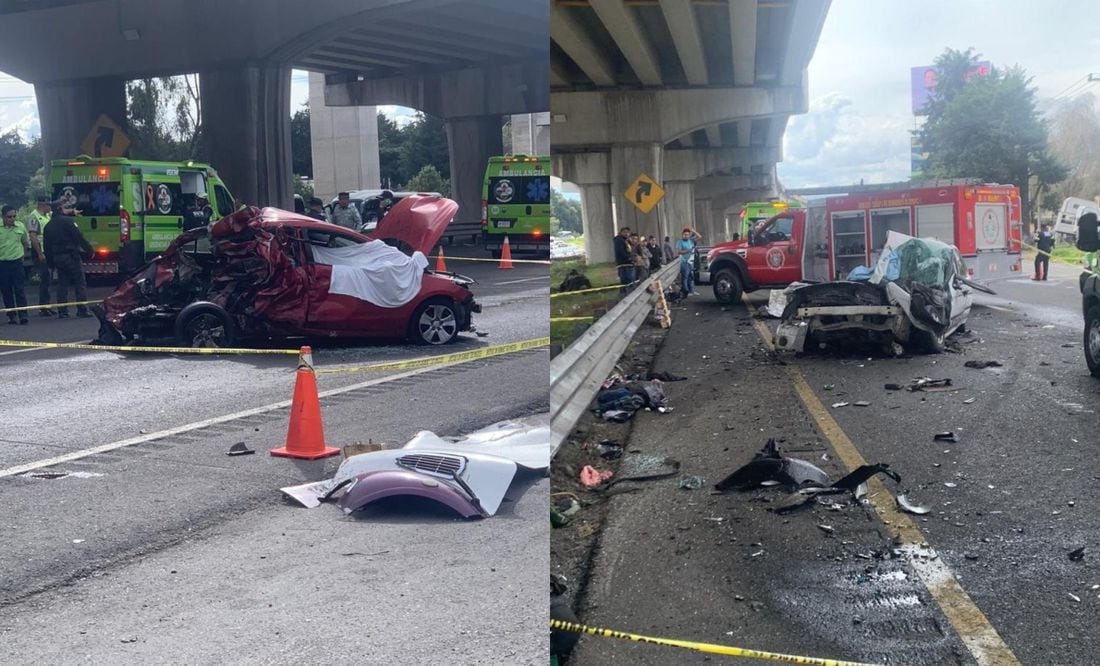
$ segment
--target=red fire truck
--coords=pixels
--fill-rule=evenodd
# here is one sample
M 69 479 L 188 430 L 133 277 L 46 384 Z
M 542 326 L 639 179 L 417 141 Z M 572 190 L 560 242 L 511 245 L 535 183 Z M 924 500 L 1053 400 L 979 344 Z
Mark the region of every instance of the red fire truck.
M 797 281 L 819 281 L 842 280 L 856 266 L 873 266 L 891 230 L 920 238 L 933 238 L 957 247 L 965 262 L 969 279 L 982 282 L 1020 275 L 1021 208 L 1018 188 L 1007 185 L 950 183 L 920 183 L 910 188 L 827 198 L 804 209 L 791 208 L 758 225 L 748 238 L 711 247 L 700 270 L 701 282 L 711 282 L 716 299 L 724 304 L 740 301 L 742 291 L 783 287 Z

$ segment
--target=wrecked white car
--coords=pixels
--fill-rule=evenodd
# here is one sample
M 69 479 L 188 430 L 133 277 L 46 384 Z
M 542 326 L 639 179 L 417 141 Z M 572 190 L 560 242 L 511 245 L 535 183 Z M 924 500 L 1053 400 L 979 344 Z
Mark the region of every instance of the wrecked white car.
M 804 285 L 789 291 L 776 336 L 776 348 L 798 352 L 832 343 L 880 345 L 889 352 L 897 352 L 897 346 L 928 351 L 940 351 L 946 338 L 955 333 L 964 331 L 973 300 L 973 289 L 992 294 L 992 290 L 966 278 L 966 268 L 956 247 L 933 239 L 919 239 L 891 231 L 875 268 L 860 267 L 850 272 L 848 280 Z
M 332 499 L 348 514 L 379 500 L 392 497 L 419 497 L 434 501 L 453 510 L 464 518 L 490 517 L 497 512 L 518 470 L 544 472 L 548 469 L 551 455 L 549 420 L 548 415 L 519 422 L 502 422 L 457 439 L 444 439 L 429 431 L 421 431 L 399 449 L 383 450 L 353 455 L 345 459 L 332 479 L 280 489 L 284 494 L 310 509 Z

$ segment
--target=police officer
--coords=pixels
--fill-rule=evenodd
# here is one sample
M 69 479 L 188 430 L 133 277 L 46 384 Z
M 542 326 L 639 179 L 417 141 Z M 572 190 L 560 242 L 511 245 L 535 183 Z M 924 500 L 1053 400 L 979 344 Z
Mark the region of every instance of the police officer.
M 323 200 L 315 196 L 309 199 L 308 203 L 309 207 L 305 214 L 307 216 L 320 221 L 327 221 L 323 206 Z
M 350 200 L 350 196 L 348 192 L 339 192 L 337 205 L 333 207 L 330 216 L 329 221 L 336 225 L 358 231 L 362 225 L 362 220 L 359 212 L 355 205 L 351 204 Z
M 55 205 L 53 215 L 43 234 L 46 259 L 49 266 L 57 270 L 58 282 L 57 288 L 58 318 L 65 318 L 69 316 L 67 310 L 62 304 L 67 301 L 70 287 L 74 289 L 76 300 L 80 302 L 87 300 L 86 289 L 86 282 L 81 261 L 83 257 L 92 257 L 93 249 L 81 232 L 72 216 L 75 212 L 71 202 L 57 201 Z M 77 317 L 91 317 L 90 313 L 85 305 L 77 305 Z
M 47 263 L 42 245 L 44 231 L 51 218 L 51 208 L 49 196 L 39 195 L 36 200 L 36 207 L 26 219 L 24 223 L 30 238 L 34 273 L 39 277 L 38 305 L 43 306 L 49 305 L 50 301 L 49 291 L 51 280 L 51 269 Z M 49 317 L 54 315 L 53 311 L 48 308 L 38 310 L 39 317 Z
M 27 306 L 24 289 L 24 275 L 23 260 L 25 251 L 29 246 L 28 234 L 24 225 L 16 219 L 17 215 L 15 206 L 5 205 L 0 210 L 2 218 L 0 226 L 0 291 L 5 309 L 22 308 Z M 28 324 L 26 309 L 18 312 L 7 312 L 9 324 Z

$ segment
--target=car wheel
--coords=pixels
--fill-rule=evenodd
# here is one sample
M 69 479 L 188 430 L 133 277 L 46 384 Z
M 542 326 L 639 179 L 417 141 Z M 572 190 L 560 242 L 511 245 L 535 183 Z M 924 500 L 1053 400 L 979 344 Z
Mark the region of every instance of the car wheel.
M 181 345 L 198 348 L 223 348 L 233 346 L 235 333 L 232 320 L 225 310 L 213 304 L 195 304 L 184 309 L 177 318 L 175 329 L 176 337 Z
M 740 302 L 743 289 L 739 275 L 732 269 L 727 268 L 719 271 L 712 277 L 713 291 L 715 298 L 720 304 L 727 305 Z
M 1090 373 L 1095 377 L 1100 377 L 1100 306 L 1094 305 L 1088 309 L 1085 316 L 1084 339 L 1084 344 L 1086 360 Z
M 457 339 L 459 324 L 456 308 L 453 302 L 448 300 L 437 299 L 428 301 L 417 308 L 410 323 L 410 337 L 414 343 L 425 345 L 441 345 L 451 343 Z

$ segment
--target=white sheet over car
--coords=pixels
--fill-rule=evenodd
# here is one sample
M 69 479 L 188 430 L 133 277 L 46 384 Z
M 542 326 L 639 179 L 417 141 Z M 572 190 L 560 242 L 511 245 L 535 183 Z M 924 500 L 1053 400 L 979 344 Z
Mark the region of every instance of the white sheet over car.
M 312 250 L 315 262 L 332 266 L 332 275 L 328 293 L 351 296 L 387 309 L 400 307 L 412 301 L 420 291 L 422 277 L 429 262 L 421 252 L 414 252 L 411 257 L 378 239 L 354 246 L 334 248 L 313 246 Z

